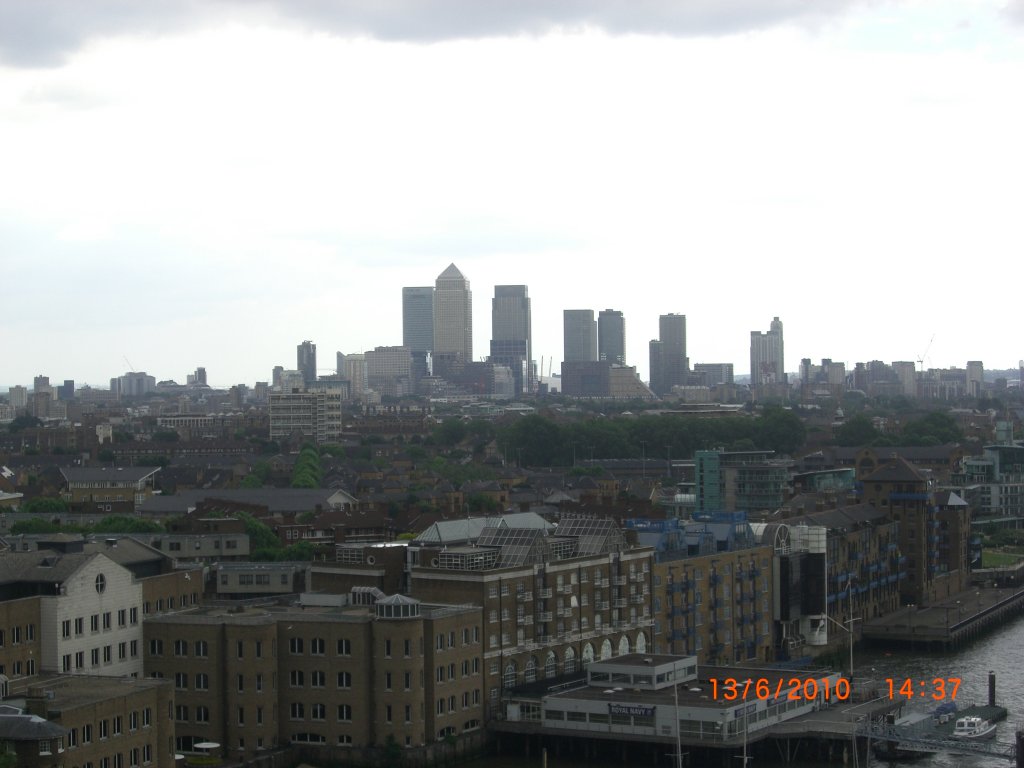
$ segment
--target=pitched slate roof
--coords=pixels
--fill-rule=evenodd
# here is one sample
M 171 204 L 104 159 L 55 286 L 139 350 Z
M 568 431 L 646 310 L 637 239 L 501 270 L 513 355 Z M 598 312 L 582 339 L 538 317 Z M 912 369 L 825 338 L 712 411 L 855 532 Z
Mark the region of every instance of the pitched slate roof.
M 159 471 L 161 467 L 140 467 L 135 466 L 119 468 L 95 467 L 65 467 L 60 470 L 69 483 L 99 483 L 104 482 L 137 483 L 142 481 Z

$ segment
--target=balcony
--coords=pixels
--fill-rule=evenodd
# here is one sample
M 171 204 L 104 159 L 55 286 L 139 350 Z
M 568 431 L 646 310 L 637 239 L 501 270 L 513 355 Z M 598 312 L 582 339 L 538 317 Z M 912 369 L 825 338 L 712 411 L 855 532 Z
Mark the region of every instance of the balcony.
M 625 608 L 628 604 L 628 600 L 625 598 L 615 598 L 612 602 L 613 608 Z
M 626 575 L 617 575 L 612 578 L 612 584 L 615 586 L 626 586 L 628 579 Z
M 542 622 L 551 622 L 553 619 L 553 613 L 550 611 L 542 611 L 537 614 L 537 621 Z
M 517 592 L 516 597 L 517 602 L 532 602 L 534 598 L 532 592 L 526 591 Z
M 517 624 L 522 625 L 532 625 L 534 622 L 534 617 L 531 615 L 522 615 L 516 617 Z
M 559 593 L 564 594 L 572 594 L 575 585 L 569 584 L 564 584 L 558 589 Z
M 636 605 L 643 604 L 646 600 L 646 596 L 642 594 L 635 594 L 630 597 L 630 602 Z
M 561 618 L 566 618 L 571 617 L 573 612 L 573 608 L 569 606 L 557 608 L 557 616 Z
M 553 596 L 553 591 L 551 587 L 547 587 L 536 590 L 537 597 L 541 599 L 549 599 Z
M 596 601 L 595 606 L 596 610 L 602 611 L 606 611 L 610 609 L 610 605 L 609 601 Z
M 595 579 L 594 583 L 596 588 L 607 588 L 610 586 L 610 582 L 608 578 L 602 578 L 598 579 Z

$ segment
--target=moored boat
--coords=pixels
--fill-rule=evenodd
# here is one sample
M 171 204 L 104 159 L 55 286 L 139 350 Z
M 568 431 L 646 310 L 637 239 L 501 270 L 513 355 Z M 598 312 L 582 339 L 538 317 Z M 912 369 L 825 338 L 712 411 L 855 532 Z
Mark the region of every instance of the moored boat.
M 972 740 L 989 739 L 995 736 L 996 728 L 996 724 L 978 716 L 968 716 L 957 719 L 952 735 L 954 739 Z

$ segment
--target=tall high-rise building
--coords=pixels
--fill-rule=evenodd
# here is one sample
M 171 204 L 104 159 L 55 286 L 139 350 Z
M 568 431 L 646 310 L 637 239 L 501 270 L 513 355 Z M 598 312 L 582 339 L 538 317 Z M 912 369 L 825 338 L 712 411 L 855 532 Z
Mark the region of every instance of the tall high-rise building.
M 497 285 L 492 302 L 492 337 L 490 343 L 490 362 L 508 367 L 512 371 L 514 395 L 519 395 L 525 392 L 532 392 L 534 388 L 532 357 L 531 307 L 526 285 Z
M 406 347 L 413 352 L 426 352 L 434 350 L 434 287 L 427 286 L 423 287 L 402 287 L 402 320 L 403 326 L 402 346 Z
M 302 374 L 304 382 L 308 385 L 316 381 L 317 377 L 316 354 L 316 345 L 308 340 L 304 340 L 301 344 L 297 346 L 297 368 Z
M 689 368 L 686 350 L 686 315 L 671 313 L 659 317 L 659 339 L 650 341 L 650 385 L 652 390 L 659 395 L 669 394 L 674 386 L 685 384 Z
M 616 365 L 625 365 L 625 322 L 623 312 L 615 310 L 607 309 L 600 312 L 598 316 L 598 356 L 600 360 L 606 360 Z
M 402 287 L 403 346 L 410 350 L 412 365 L 411 374 L 414 382 L 431 373 L 431 353 L 434 347 L 434 301 L 435 289 L 431 286 L 423 287 Z
M 469 282 L 453 263 L 438 276 L 435 285 L 433 310 L 433 359 L 438 373 L 443 375 L 447 372 L 455 370 L 472 361 L 472 296 Z
M 563 362 L 589 362 L 598 360 L 597 333 L 597 324 L 594 318 L 594 310 L 563 310 L 563 337 L 564 343 Z
M 756 331 L 751 331 L 750 358 L 750 384 L 752 388 L 760 386 L 769 386 L 779 384 L 785 384 L 787 379 L 784 364 L 783 326 L 777 315 L 771 323 L 768 333 L 763 333 Z

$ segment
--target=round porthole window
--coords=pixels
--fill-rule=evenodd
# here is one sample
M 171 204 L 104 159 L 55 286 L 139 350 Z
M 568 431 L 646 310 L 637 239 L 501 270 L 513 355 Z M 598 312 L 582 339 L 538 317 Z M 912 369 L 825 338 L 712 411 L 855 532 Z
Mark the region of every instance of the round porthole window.
M 106 581 L 105 576 L 101 573 L 96 576 L 95 581 L 95 588 L 98 593 L 104 593 L 106 585 Z

